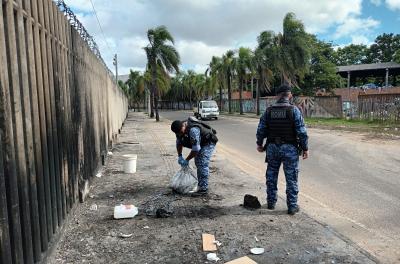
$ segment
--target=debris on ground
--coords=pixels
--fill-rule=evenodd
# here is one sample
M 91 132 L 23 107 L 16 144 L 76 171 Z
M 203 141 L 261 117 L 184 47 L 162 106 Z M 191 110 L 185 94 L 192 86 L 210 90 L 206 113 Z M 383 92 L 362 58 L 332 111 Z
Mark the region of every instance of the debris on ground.
M 257 209 L 261 208 L 261 205 L 257 197 L 258 196 L 249 195 L 251 194 L 246 194 L 244 197 L 244 201 L 243 205 L 245 208 L 252 209 Z
M 265 249 L 263 248 L 252 248 L 251 247 L 250 252 L 255 255 L 260 255 L 264 253 L 265 251 Z
M 203 251 L 216 251 L 217 249 L 217 245 L 213 242 L 216 241 L 215 236 L 210 234 L 202 234 L 203 247 Z
M 121 233 L 119 236 L 122 238 L 129 238 L 133 236 L 133 234 L 125 234 Z
M 227 264 L 257 264 L 257 262 L 253 261 L 253 260 L 246 256 L 240 258 L 224 263 Z
M 215 261 L 216 262 L 220 260 L 219 256 L 218 258 L 216 254 L 217 253 L 208 253 L 207 256 L 207 260 L 211 261 Z
M 171 195 L 168 195 L 163 193 L 159 193 L 152 196 L 151 196 L 140 206 L 141 210 L 143 210 L 147 216 L 150 216 L 160 218 L 170 217 L 173 213 L 174 211 L 173 206 L 172 204 L 175 199 L 175 197 Z
M 97 178 L 101 178 L 102 177 L 102 173 L 100 172 L 99 171 L 96 175 Z
M 97 204 L 93 204 L 90 206 L 90 210 L 93 211 L 97 211 L 98 209 L 98 208 Z
M 156 210 L 156 217 L 159 218 L 166 218 L 170 217 L 173 213 L 172 211 L 162 208 L 160 208 Z
M 61 238 L 47 264 L 89 263 L 184 263 L 200 264 L 223 263 L 245 256 L 235 264 L 254 264 L 250 257 L 259 263 L 323 263 L 330 264 L 333 259 L 338 263 L 358 263 L 369 264 L 376 263 L 351 244 L 339 237 L 329 229 L 304 214 L 297 215 L 293 218 L 286 217 L 285 200 L 279 198 L 276 211 L 262 210 L 248 211 L 236 205 L 243 201 L 244 194 L 248 193 L 260 197 L 264 197 L 264 179 L 260 180 L 253 177 L 244 177 L 237 172 L 241 171 L 232 161 L 225 159 L 219 151 L 213 156 L 214 166 L 219 169 L 210 178 L 210 194 L 204 199 L 195 199 L 186 195 L 176 195 L 168 188 L 171 178 L 179 168 L 175 157 L 161 156 L 160 153 L 172 153 L 175 149 L 175 136 L 170 131 L 167 122 L 156 123 L 144 116 L 133 122 L 126 122 L 120 141 L 140 142 L 140 145 L 115 143 L 113 156 L 108 159 L 101 178 L 94 178 L 90 194 L 93 199 L 77 204 L 70 221 L 66 222 Z M 142 162 L 138 163 L 138 171 L 135 177 L 128 177 L 122 172 L 120 155 L 137 152 L 142 158 Z M 113 220 L 114 206 L 122 204 L 134 204 L 140 213 L 130 220 Z M 204 252 L 200 241 L 203 233 L 214 234 L 211 243 L 217 240 L 224 244 L 215 251 Z M 161 208 L 174 214 L 168 218 L 156 218 L 157 210 Z M 261 255 L 251 255 L 250 251 L 251 247 L 265 247 L 265 253 Z M 207 261 L 207 253 L 218 253 L 219 261 Z M 90 211 L 89 207 L 95 203 L 99 206 L 97 211 Z M 126 235 L 133 234 L 129 239 L 120 237 L 121 233 Z M 286 253 L 285 249 L 290 249 L 290 256 Z M 260 242 L 255 241 L 254 235 L 258 238 Z M 307 254 L 304 250 L 309 250 L 311 254 Z M 110 194 L 116 197 L 110 199 Z
M 135 217 L 138 213 L 138 208 L 133 205 L 124 205 L 122 204 L 118 206 L 115 206 L 114 211 L 114 218 L 116 219 L 131 218 Z
M 214 243 L 214 244 L 218 246 L 218 247 L 222 245 L 222 243 L 220 241 L 216 240 L 212 242 Z

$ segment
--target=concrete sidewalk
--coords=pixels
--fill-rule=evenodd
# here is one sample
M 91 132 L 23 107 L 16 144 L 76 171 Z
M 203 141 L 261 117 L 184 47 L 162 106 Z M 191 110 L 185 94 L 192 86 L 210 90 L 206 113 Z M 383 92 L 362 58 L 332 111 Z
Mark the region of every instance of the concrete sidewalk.
M 374 263 L 375 261 L 367 254 L 342 237 L 302 213 L 292 216 L 287 215 L 285 202 L 279 199 L 276 211 L 271 211 L 264 208 L 252 212 L 240 206 L 246 193 L 256 195 L 265 204 L 265 184 L 239 170 L 217 150 L 211 162 L 210 188 L 211 194 L 206 198 L 194 198 L 172 194 L 168 187 L 170 179 L 179 168 L 176 161 L 175 138 L 170 131 L 170 123 L 167 119 L 158 123 L 149 119 L 142 113 L 129 113 L 118 142 L 114 147 L 100 178 L 94 178 L 89 196 L 85 203 L 79 204 L 66 227 L 62 238 L 48 263 L 207 263 L 206 253 L 202 251 L 202 233 L 212 233 L 222 244 L 216 252 L 222 263 L 247 255 L 258 263 Z M 139 206 L 139 215 L 132 219 L 120 220 L 113 220 L 113 207 L 121 203 Z M 130 175 L 122 173 L 122 154 L 138 153 L 138 172 Z M 160 208 L 173 213 L 169 218 L 158 218 L 155 212 Z M 256 256 L 250 254 L 251 247 L 265 247 L 265 254 Z M 93 204 L 97 204 L 97 210 L 89 210 Z M 120 234 L 132 234 L 132 237 L 124 238 Z

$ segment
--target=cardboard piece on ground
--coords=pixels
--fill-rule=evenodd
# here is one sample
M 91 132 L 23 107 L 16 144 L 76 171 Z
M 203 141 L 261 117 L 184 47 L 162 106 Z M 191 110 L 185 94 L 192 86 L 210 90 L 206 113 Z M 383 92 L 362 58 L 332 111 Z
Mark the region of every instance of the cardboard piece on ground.
M 256 262 L 249 258 L 250 257 L 244 256 L 246 257 L 242 257 L 225 263 L 226 264 L 257 264 Z
M 215 236 L 210 234 L 202 234 L 203 246 L 203 251 L 215 251 L 217 250 L 217 246 L 214 244 L 215 238 Z

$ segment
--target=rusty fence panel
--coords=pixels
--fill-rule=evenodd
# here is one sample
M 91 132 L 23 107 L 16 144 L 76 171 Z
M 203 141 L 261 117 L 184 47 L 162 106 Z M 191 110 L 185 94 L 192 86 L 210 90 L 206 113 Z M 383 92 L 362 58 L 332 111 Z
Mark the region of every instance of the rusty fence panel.
M 49 248 L 55 241 L 66 218 L 76 202 L 84 199 L 89 181 L 99 168 L 101 157 L 114 141 L 126 117 L 128 106 L 127 98 L 121 90 L 115 86 L 115 82 L 98 53 L 93 48 L 94 42 L 86 32 L 84 37 L 75 28 L 52 0 L 1 0 L 0 9 L 0 211 L 0 263 L 37 263 L 44 259 Z
M 358 102 L 359 118 L 362 119 L 383 121 L 396 122 L 400 122 L 400 94 L 377 94 L 373 95 L 358 95 Z

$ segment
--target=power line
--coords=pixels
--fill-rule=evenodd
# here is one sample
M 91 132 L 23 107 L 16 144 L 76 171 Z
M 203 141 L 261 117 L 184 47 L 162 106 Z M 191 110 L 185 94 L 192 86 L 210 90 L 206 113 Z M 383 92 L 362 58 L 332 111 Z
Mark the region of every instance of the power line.
M 93 1 L 91 0 L 90 1 L 91 5 L 95 15 L 100 29 L 104 40 L 107 46 L 111 53 L 112 53 L 112 49 L 110 47 L 106 38 L 100 22 L 96 11 L 94 5 Z

